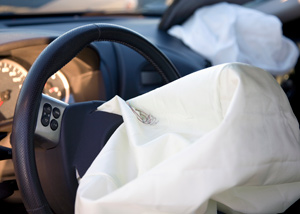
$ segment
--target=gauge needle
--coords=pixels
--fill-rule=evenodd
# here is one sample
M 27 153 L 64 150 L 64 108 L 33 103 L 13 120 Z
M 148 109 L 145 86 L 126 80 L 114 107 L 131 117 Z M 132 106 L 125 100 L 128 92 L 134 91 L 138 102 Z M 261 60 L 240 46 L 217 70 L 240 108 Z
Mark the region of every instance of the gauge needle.
M 49 92 L 52 93 L 54 92 L 58 92 L 59 88 L 58 90 L 58 87 L 53 87 L 49 89 Z

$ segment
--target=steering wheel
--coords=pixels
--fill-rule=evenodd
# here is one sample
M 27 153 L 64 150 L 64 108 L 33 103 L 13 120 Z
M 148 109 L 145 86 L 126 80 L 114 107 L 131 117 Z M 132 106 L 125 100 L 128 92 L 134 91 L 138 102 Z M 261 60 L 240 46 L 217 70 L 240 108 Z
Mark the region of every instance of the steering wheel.
M 107 140 L 118 126 L 122 123 L 122 116 L 94 110 L 104 102 L 98 101 L 93 101 L 68 105 L 58 100 L 42 95 L 43 88 L 48 78 L 55 73 L 71 60 L 84 47 L 94 41 L 108 41 L 120 43 L 133 49 L 146 58 L 157 70 L 167 83 L 179 78 L 180 76 L 175 67 L 164 54 L 142 36 L 132 30 L 115 25 L 103 24 L 90 24 L 72 30 L 62 35 L 55 40 L 41 53 L 32 66 L 22 86 L 16 106 L 11 139 L 13 151 L 13 160 L 17 182 L 27 213 L 73 213 L 77 186 L 76 174 L 83 175 L 89 164 L 105 144 Z

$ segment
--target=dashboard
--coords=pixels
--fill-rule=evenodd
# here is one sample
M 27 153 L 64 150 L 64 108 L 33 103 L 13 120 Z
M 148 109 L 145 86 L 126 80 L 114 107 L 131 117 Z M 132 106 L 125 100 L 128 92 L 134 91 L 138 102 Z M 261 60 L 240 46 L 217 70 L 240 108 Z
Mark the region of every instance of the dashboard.
M 104 23 L 117 24 L 131 29 L 141 34 L 153 43 L 169 57 L 182 76 L 209 66 L 209 62 L 188 48 L 180 41 L 157 29 L 159 18 L 129 17 L 105 17 L 101 18 L 87 17 L 82 18 L 74 17 L 54 17 L 35 20 L 36 19 L 7 20 L 1 21 L 2 25 L 0 35 L 0 76 L 1 80 L 0 89 L 0 131 L 9 131 L 18 94 L 26 77 L 26 76 L 35 60 L 47 45 L 57 37 L 71 29 L 87 24 L 94 23 Z M 137 53 L 129 48 L 120 44 L 108 42 L 94 42 L 85 48 L 72 60 L 62 68 L 54 75 L 50 77 L 45 85 L 43 93 L 68 103 L 80 102 L 91 100 L 108 100 L 117 95 L 121 96 L 124 99 L 129 99 L 159 87 L 164 84 L 163 80 L 150 63 Z

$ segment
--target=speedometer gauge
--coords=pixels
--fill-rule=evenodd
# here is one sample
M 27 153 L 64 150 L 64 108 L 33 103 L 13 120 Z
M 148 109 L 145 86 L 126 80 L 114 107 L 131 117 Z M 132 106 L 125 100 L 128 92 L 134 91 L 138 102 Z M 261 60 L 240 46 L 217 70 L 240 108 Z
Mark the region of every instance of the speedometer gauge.
M 22 65 L 11 59 L 0 59 L 0 123 L 5 120 L 13 118 L 16 103 L 18 95 L 28 72 Z M 62 100 L 65 102 L 69 102 L 70 92 L 69 84 L 66 78 L 60 70 L 58 72 L 50 77 L 46 83 L 43 92 L 44 93 L 57 99 Z

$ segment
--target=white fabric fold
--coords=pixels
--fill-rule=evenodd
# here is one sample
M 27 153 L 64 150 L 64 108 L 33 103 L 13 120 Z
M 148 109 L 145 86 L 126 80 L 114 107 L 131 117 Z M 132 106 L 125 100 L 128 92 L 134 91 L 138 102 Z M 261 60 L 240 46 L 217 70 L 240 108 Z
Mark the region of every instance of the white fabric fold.
M 168 31 L 169 34 L 182 40 L 188 47 L 210 60 L 213 65 L 232 62 L 240 62 L 250 64 L 259 67 L 268 71 L 274 75 L 281 75 L 291 70 L 295 65 L 299 56 L 299 51 L 296 45 L 289 39 L 282 35 L 282 25 L 280 21 L 276 16 L 265 14 L 259 11 L 238 5 L 223 2 L 213 5 L 200 8 L 183 24 L 174 26 Z
M 269 72 L 244 64 L 232 63 L 219 65 L 196 72 L 155 90 L 126 102 L 117 96 L 99 107 L 98 110 L 123 115 L 124 122 L 114 133 L 81 180 L 77 192 L 75 213 L 133 214 L 150 213 L 178 214 L 189 213 L 217 213 L 217 205 L 228 211 L 232 210 L 244 213 L 281 213 L 300 197 L 300 158 L 299 125 L 292 111 L 285 94 Z

